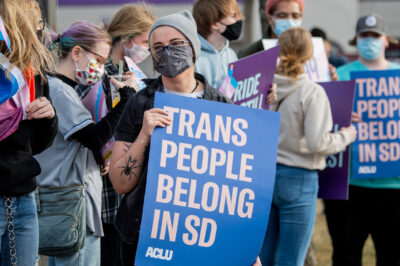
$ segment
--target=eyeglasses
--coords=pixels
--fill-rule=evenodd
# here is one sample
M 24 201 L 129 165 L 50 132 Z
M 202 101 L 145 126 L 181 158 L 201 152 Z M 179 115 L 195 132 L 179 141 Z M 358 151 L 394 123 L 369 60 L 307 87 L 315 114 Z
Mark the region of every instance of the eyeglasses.
M 82 48 L 85 52 L 85 50 L 90 53 L 96 56 L 95 60 L 100 64 L 104 65 L 105 63 L 106 65 L 107 59 L 108 58 L 105 58 L 102 56 L 88 49 L 84 49 Z
M 279 12 L 275 13 L 274 12 L 273 16 L 278 19 L 289 19 L 291 18 L 295 20 L 300 19 L 302 18 L 302 14 L 300 13 L 294 12 L 296 13 Z
M 37 30 L 44 30 L 46 25 L 46 22 L 42 17 L 39 21 L 38 25 Z
M 190 43 L 189 41 L 177 40 L 172 42 L 168 45 L 163 46 L 161 45 L 155 45 L 149 48 L 148 50 L 154 55 L 164 50 L 169 48 L 170 47 L 174 48 L 175 47 L 179 47 L 187 45 L 190 45 Z

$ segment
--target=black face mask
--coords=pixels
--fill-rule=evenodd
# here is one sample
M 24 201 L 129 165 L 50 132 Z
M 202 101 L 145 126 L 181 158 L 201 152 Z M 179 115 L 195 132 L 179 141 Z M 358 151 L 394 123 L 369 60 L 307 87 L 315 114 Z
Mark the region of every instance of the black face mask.
M 230 25 L 226 25 L 226 30 L 220 34 L 223 36 L 227 39 L 233 41 L 233 40 L 237 40 L 239 38 L 242 31 L 242 20 L 240 20 Z M 223 24 L 222 22 L 221 24 Z
M 169 78 L 173 78 L 180 74 L 189 68 L 193 65 L 193 51 L 191 45 L 187 45 L 183 46 L 169 46 L 160 51 L 156 55 L 157 59 L 153 57 L 153 61 L 155 69 L 161 74 Z

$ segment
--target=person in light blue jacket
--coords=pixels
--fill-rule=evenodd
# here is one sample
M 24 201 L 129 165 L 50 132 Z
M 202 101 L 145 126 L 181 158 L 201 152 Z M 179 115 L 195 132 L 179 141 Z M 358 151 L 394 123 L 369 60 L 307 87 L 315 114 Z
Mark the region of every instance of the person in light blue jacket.
M 228 72 L 228 64 L 238 60 L 236 53 L 229 47 L 229 41 L 237 40 L 241 34 L 243 17 L 236 0 L 223 1 L 219 0 L 198 0 L 195 4 L 192 12 L 198 28 L 198 35 L 201 42 L 201 54 L 195 65 L 195 71 L 203 75 L 212 87 L 218 89 L 220 88 Z

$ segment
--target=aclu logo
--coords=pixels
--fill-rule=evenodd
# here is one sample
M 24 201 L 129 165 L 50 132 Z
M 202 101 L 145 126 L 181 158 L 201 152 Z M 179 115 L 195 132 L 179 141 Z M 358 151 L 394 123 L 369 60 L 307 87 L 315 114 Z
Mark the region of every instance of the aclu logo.
M 360 174 L 375 174 L 377 171 L 377 167 L 375 166 L 360 166 L 358 172 Z
M 166 250 L 158 248 L 148 247 L 145 257 L 150 257 L 156 259 L 164 260 L 169 261 L 172 259 L 173 255 L 173 250 Z

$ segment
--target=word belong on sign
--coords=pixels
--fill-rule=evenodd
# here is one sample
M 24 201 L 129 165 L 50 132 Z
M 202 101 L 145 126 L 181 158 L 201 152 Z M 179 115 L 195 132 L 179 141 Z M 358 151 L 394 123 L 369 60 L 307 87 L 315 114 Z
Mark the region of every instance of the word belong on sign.
M 265 232 L 272 194 L 276 161 L 277 143 L 279 131 L 279 114 L 264 111 L 161 93 L 156 93 L 155 107 L 164 109 L 172 121 L 167 128 L 156 128 L 152 136 L 144 208 L 135 265 L 251 265 L 256 260 Z M 233 246 L 232 250 L 234 254 L 228 258 L 223 255 L 227 245 Z M 244 234 L 240 241 L 232 236 L 238 231 Z
M 400 175 L 400 171 L 398 171 L 398 164 L 400 160 L 400 70 L 388 70 L 386 71 L 366 71 L 352 72 L 351 77 L 356 79 L 356 84 L 357 88 L 356 95 L 355 112 L 359 113 L 362 117 L 362 122 L 357 123 L 357 139 L 352 146 L 352 151 L 354 156 L 353 171 L 355 178 L 388 178 Z

